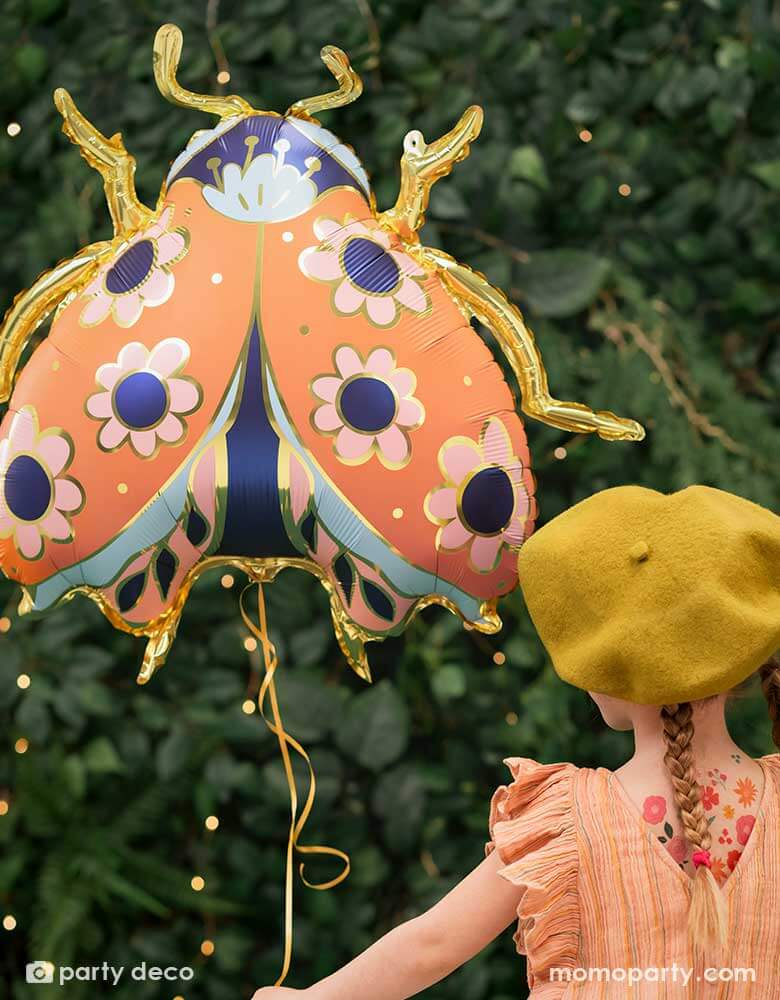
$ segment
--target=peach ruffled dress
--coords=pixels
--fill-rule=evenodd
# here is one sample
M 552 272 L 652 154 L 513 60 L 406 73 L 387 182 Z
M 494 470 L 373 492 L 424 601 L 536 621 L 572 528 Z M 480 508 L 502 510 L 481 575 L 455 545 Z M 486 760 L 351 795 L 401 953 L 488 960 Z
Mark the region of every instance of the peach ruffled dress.
M 522 889 L 514 938 L 518 952 L 526 955 L 531 1000 L 769 1000 L 780 997 L 780 755 L 774 754 L 759 759 L 765 776 L 764 790 L 753 829 L 737 866 L 722 887 L 729 909 L 728 947 L 723 955 L 696 962 L 686 935 L 691 877 L 682 870 L 652 832 L 612 772 L 560 763 L 545 765 L 526 758 L 506 757 L 513 781 L 497 788 L 492 797 L 485 854 L 497 849 L 504 864 L 498 874 Z M 617 970 L 642 969 L 642 980 L 632 983 Z M 708 967 L 720 978 L 709 983 Z

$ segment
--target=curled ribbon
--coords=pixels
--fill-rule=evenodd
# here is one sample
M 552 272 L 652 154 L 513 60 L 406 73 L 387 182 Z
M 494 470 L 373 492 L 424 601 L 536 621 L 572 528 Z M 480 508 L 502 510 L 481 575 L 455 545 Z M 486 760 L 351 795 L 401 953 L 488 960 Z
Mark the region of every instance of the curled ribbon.
M 299 876 L 308 888 L 326 890 L 335 887 L 349 875 L 350 861 L 348 854 L 338 849 L 322 845 L 300 845 L 298 840 L 312 808 L 316 790 L 315 775 L 309 756 L 301 744 L 285 731 L 281 718 L 274 679 L 278 659 L 275 648 L 267 633 L 266 611 L 262 583 L 257 582 L 259 626 L 253 622 L 246 610 L 244 602 L 246 593 L 254 584 L 245 586 L 240 598 L 240 611 L 245 624 L 262 648 L 265 674 L 258 695 L 258 705 L 260 713 L 269 730 L 277 735 L 290 795 L 291 817 L 286 855 L 285 876 L 285 928 L 283 969 L 274 986 L 282 984 L 289 970 L 292 952 L 293 910 L 293 892 L 292 875 L 294 850 L 301 854 L 326 854 L 341 858 L 346 863 L 343 871 L 333 879 L 322 883 L 310 883 L 304 876 L 304 861 L 299 864 Z M 298 793 L 289 753 L 288 746 L 293 748 L 306 762 L 309 772 L 309 791 L 302 811 L 298 817 Z M 266 716 L 264 708 L 267 693 L 272 707 L 273 722 Z

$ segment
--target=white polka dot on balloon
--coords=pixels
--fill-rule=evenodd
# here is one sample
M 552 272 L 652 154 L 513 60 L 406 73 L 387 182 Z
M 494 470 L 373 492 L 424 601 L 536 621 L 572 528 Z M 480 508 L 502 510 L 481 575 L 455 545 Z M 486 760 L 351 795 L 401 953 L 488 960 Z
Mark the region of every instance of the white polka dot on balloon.
M 220 284 L 223 279 L 222 273 L 216 272 L 211 276 L 211 281 L 216 285 Z

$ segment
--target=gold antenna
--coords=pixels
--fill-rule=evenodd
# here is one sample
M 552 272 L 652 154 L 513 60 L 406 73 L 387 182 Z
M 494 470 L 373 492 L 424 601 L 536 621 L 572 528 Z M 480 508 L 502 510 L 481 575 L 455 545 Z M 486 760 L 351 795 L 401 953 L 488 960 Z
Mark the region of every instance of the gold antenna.
M 321 58 L 336 80 L 339 85 L 338 89 L 329 93 L 296 101 L 288 110 L 287 114 L 310 120 L 318 111 L 344 106 L 356 100 L 362 94 L 363 86 L 361 78 L 352 67 L 345 52 L 336 46 L 328 45 L 321 49 Z
M 138 200 L 134 184 L 135 159 L 126 151 L 119 132 L 108 139 L 91 124 L 77 109 L 69 93 L 61 87 L 54 91 L 54 103 L 64 120 L 63 131 L 73 143 L 77 145 L 84 159 L 102 175 L 107 202 L 116 235 L 122 235 L 145 226 L 153 218 L 153 212 Z
M 195 93 L 184 88 L 177 82 L 176 75 L 182 50 L 183 38 L 181 30 L 176 25 L 168 23 L 160 27 L 155 36 L 153 52 L 153 65 L 156 84 L 163 97 L 173 104 L 217 115 L 221 118 L 232 117 L 238 115 L 245 116 L 258 113 L 244 99 L 236 95 L 204 95 Z

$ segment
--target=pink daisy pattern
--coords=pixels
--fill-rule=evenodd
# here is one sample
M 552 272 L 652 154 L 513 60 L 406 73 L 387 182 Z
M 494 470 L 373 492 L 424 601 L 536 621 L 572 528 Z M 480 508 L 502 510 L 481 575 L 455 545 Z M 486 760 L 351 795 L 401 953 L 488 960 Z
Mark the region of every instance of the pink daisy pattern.
M 137 456 L 147 459 L 153 457 L 161 445 L 177 445 L 185 438 L 187 425 L 183 417 L 197 410 L 202 400 L 202 389 L 195 380 L 181 374 L 190 357 L 190 348 L 186 342 L 178 338 L 167 338 L 150 350 L 139 342 L 128 343 L 121 349 L 115 363 L 104 364 L 96 371 L 96 382 L 102 389 L 86 399 L 85 410 L 91 418 L 104 421 L 98 433 L 98 445 L 103 451 L 113 452 L 127 443 Z
M 42 556 L 46 538 L 62 544 L 73 540 L 72 518 L 83 508 L 85 500 L 83 489 L 75 479 L 65 475 L 74 457 L 74 446 L 69 436 L 59 428 L 39 429 L 37 413 L 32 406 L 25 406 L 12 417 L 8 434 L 0 443 L 0 538 L 12 537 L 16 548 L 25 559 L 33 562 Z
M 104 321 L 110 314 L 117 325 L 127 328 L 133 326 L 139 319 L 145 307 L 159 306 L 167 301 L 173 292 L 175 281 L 171 268 L 186 255 L 189 245 L 189 232 L 184 228 L 171 228 L 174 207 L 168 207 L 157 221 L 121 245 L 116 256 L 99 270 L 98 274 L 82 293 L 82 297 L 89 300 L 82 310 L 79 322 L 83 326 L 94 326 Z
M 362 311 L 373 326 L 388 328 L 397 321 L 403 308 L 422 315 L 430 308 L 429 298 L 422 284 L 426 272 L 407 254 L 396 248 L 389 233 L 373 220 L 360 221 L 348 214 L 340 223 L 337 219 L 323 217 L 316 220 L 313 230 L 320 243 L 303 250 L 299 257 L 299 267 L 307 277 L 333 285 L 333 308 L 337 314 L 350 316 Z
M 524 540 L 531 506 L 521 461 L 514 453 L 509 433 L 499 417 L 490 417 L 483 426 L 478 443 L 465 436 L 455 436 L 446 441 L 439 453 L 439 467 L 445 483 L 433 489 L 426 496 L 424 507 L 427 518 L 440 526 L 436 538 L 436 549 L 452 551 L 468 546 L 470 566 L 477 572 L 489 573 L 497 566 L 505 546 L 517 551 Z
M 424 424 L 425 412 L 422 403 L 414 397 L 416 378 L 412 370 L 397 367 L 393 352 L 387 347 L 374 347 L 364 362 L 356 349 L 349 345 L 342 345 L 336 349 L 333 357 L 335 372 L 319 376 L 311 382 L 311 392 L 321 402 L 311 413 L 311 424 L 320 434 L 335 435 L 334 450 L 341 462 L 350 465 L 359 465 L 369 460 L 374 453 L 385 467 L 392 470 L 403 468 L 411 459 L 410 432 Z

